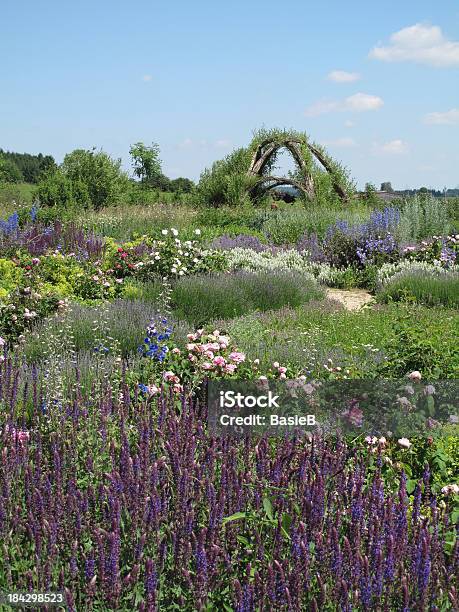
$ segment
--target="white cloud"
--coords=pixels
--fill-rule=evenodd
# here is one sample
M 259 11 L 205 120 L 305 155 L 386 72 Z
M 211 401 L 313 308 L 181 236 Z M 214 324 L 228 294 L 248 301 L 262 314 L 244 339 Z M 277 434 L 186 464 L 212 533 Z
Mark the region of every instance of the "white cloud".
M 178 147 L 181 149 L 186 149 L 192 147 L 194 143 L 192 139 L 188 138 L 186 138 L 178 144 Z
M 152 75 L 148 74 L 144 75 L 143 74 L 142 80 L 145 82 L 150 82 L 152 79 Z
M 404 154 L 408 152 L 408 147 L 407 143 L 400 139 L 396 139 L 382 144 L 376 143 L 373 146 L 373 153 L 378 154 L 397 155 Z
M 445 112 L 433 112 L 428 114 L 424 116 L 424 123 L 428 124 L 439 125 L 450 125 L 459 124 L 459 108 L 455 108 Z
M 354 127 L 355 123 L 354 122 L 350 120 L 346 120 L 344 124 L 345 127 L 350 128 Z
M 362 112 L 376 110 L 382 107 L 384 103 L 381 97 L 362 93 L 358 93 L 339 101 L 329 101 L 325 100 L 319 101 L 307 108 L 305 112 L 306 116 L 311 117 L 335 111 L 341 111 Z
M 340 70 L 334 70 L 327 75 L 327 79 L 337 83 L 349 83 L 354 82 L 360 79 L 361 75 L 357 73 L 353 72 L 349 72 Z
M 348 110 L 358 112 L 362 112 L 367 111 L 376 110 L 383 106 L 384 102 L 380 97 L 361 93 L 358 93 L 345 99 L 344 104 L 344 110 Z
M 368 55 L 372 58 L 388 62 L 412 61 L 437 67 L 459 66 L 459 42 L 447 40 L 440 27 L 417 23 L 412 26 L 406 27 L 391 35 L 389 46 L 375 46 Z
M 231 146 L 231 142 L 228 140 L 224 139 L 220 139 L 215 142 L 215 146 L 218 148 L 220 148 L 225 149 L 230 147 Z
M 323 142 L 326 146 L 330 146 L 338 148 L 348 148 L 355 147 L 357 144 L 353 138 L 348 137 L 339 138 L 339 139 L 328 141 Z

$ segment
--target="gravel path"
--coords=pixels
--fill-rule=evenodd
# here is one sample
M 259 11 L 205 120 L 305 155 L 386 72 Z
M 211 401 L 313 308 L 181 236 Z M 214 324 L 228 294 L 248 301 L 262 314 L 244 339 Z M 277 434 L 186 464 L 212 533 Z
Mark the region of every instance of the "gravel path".
M 347 310 L 358 310 L 367 304 L 371 303 L 374 299 L 372 295 L 366 291 L 358 289 L 350 290 L 345 290 L 330 288 L 326 290 L 327 297 L 342 303 Z

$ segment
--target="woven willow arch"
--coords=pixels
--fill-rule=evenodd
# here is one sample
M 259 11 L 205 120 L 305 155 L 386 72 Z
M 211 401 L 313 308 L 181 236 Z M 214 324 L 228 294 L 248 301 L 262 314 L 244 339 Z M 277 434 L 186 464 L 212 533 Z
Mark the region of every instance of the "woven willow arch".
M 256 131 L 249 146 L 236 149 L 223 159 L 215 161 L 211 168 L 206 168 L 201 175 L 197 191 L 198 196 L 205 205 L 215 207 L 223 205 L 235 206 L 250 200 L 255 203 L 263 199 L 263 195 L 269 190 L 280 185 L 289 185 L 298 189 L 304 199 L 311 201 L 329 202 L 332 198 L 344 202 L 348 202 L 355 190 L 355 186 L 350 178 L 347 169 L 328 155 L 324 148 L 317 144 L 310 142 L 306 133 L 290 130 L 270 129 L 261 129 Z M 295 162 L 296 171 L 288 176 L 274 176 L 272 172 L 280 149 L 286 149 Z
M 279 140 L 270 138 L 261 142 L 257 147 L 253 155 L 247 177 L 258 177 L 257 182 L 249 189 L 249 193 L 253 193 L 261 188 L 270 189 L 282 185 L 290 185 L 302 192 L 309 199 L 313 199 L 315 194 L 314 178 L 310 168 L 309 160 L 305 158 L 303 146 L 306 146 L 310 153 L 331 176 L 333 188 L 336 193 L 343 202 L 348 201 L 348 194 L 341 184 L 340 180 L 326 155 L 317 147 L 305 140 L 290 138 Z M 289 151 L 299 170 L 300 180 L 284 177 L 279 177 L 264 173 L 268 165 L 282 147 Z

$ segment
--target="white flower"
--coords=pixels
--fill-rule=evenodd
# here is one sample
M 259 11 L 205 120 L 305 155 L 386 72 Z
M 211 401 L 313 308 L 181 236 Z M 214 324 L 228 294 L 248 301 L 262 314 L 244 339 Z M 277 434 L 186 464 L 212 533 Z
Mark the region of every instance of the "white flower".
M 370 445 L 373 445 L 377 443 L 378 441 L 377 437 L 373 436 L 366 436 L 365 438 L 365 442 Z
M 163 229 L 161 233 L 162 233 L 162 235 L 166 236 L 168 234 L 168 230 L 167 229 Z
M 403 448 L 408 449 L 411 447 L 412 443 L 406 438 L 402 438 L 398 439 L 398 444 Z
M 413 371 L 407 376 L 411 379 L 410 380 L 418 382 L 421 380 L 422 376 L 420 372 L 418 371 Z
M 171 228 L 171 233 L 175 236 L 179 235 L 177 234 L 179 233 L 177 229 L 173 228 Z
M 201 235 L 201 230 L 199 229 L 195 229 L 194 231 L 195 235 Z
M 450 485 L 444 486 L 441 490 L 441 492 L 447 495 L 454 494 L 459 494 L 459 485 L 457 484 L 452 484 Z
M 427 395 L 431 395 L 435 394 L 436 390 L 434 386 L 432 385 L 427 385 L 424 389 L 424 394 Z

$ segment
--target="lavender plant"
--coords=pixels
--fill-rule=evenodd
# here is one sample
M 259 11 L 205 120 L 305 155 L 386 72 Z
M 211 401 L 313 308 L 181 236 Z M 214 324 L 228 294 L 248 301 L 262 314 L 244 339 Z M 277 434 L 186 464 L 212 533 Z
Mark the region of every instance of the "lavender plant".
M 45 428 L 40 410 L 38 378 L 26 389 L 24 368 L 10 356 L 0 365 L 1 442 L 0 477 L 0 530 L 3 542 L 0 554 L 0 588 L 4 591 L 63 590 L 68 610 L 244 610 L 427 609 L 454 610 L 458 606 L 457 581 L 458 545 L 451 520 L 457 494 L 453 486 L 434 492 L 429 469 L 408 476 L 396 463 L 404 465 L 406 453 L 412 454 L 414 442 L 402 439 L 395 445 L 384 439 L 350 446 L 343 440 L 298 437 L 274 440 L 217 438 L 206 432 L 206 406 L 189 399 L 172 400 L 167 392 L 148 399 L 129 388 L 123 377 L 119 394 L 113 392 L 106 378 L 96 396 L 69 389 L 60 412 Z M 23 401 L 31 404 L 30 417 L 20 418 Z

